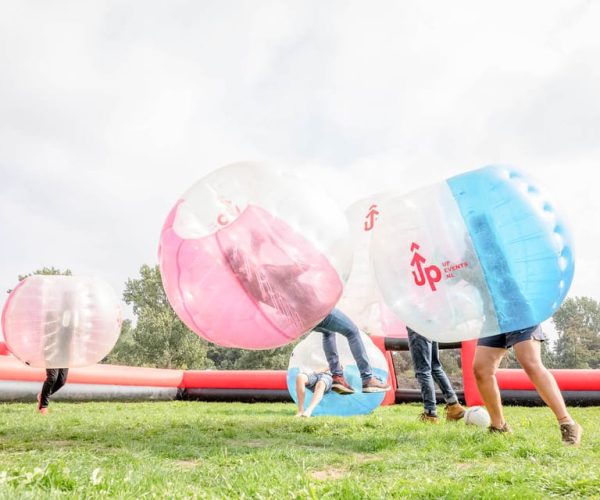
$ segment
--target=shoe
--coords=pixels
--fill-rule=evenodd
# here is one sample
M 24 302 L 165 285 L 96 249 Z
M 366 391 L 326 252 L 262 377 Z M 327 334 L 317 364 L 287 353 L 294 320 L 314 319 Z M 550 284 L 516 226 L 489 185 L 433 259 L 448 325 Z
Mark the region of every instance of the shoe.
M 561 424 L 560 429 L 562 438 L 562 442 L 567 445 L 579 446 L 583 432 L 582 427 L 578 423 L 574 422 L 571 424 Z
M 362 382 L 362 393 L 370 393 L 385 392 L 390 389 L 390 385 L 384 383 L 380 380 L 375 377 L 372 377 Z
M 503 426 L 500 428 L 490 425 L 487 430 L 491 433 L 511 433 L 513 432 L 509 425 L 505 422 Z
M 446 420 L 449 421 L 457 421 L 463 418 L 465 413 L 465 408 L 457 402 L 453 404 L 448 404 L 445 406 Z
M 353 388 L 347 382 L 343 375 L 333 375 L 332 380 L 333 378 L 332 389 L 336 393 L 343 395 L 347 395 L 352 394 L 355 392 Z
M 48 408 L 46 407 L 41 407 L 43 408 L 38 408 L 38 412 L 43 415 L 46 415 L 48 412 Z
M 421 422 L 429 423 L 434 424 L 439 424 L 439 419 L 436 415 L 432 415 L 425 412 L 423 412 L 418 417 Z

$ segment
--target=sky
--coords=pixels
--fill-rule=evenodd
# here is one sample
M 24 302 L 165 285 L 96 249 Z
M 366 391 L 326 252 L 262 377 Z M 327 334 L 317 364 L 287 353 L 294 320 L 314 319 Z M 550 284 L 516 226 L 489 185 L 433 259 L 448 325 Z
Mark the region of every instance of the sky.
M 488 164 L 511 164 L 527 172 L 550 190 L 572 228 L 576 246 L 576 271 L 570 294 L 600 298 L 600 198 L 597 194 L 600 173 L 600 4 L 589 1 L 504 2 L 332 1 L 176 1 L 0 2 L 0 290 L 14 287 L 18 276 L 47 265 L 102 277 L 121 295 L 126 279 L 137 277 L 140 265 L 157 263 L 158 238 L 164 219 L 178 198 L 197 180 L 223 164 L 252 159 L 300 174 L 325 188 L 342 208 L 370 194 L 393 188 L 407 192 Z

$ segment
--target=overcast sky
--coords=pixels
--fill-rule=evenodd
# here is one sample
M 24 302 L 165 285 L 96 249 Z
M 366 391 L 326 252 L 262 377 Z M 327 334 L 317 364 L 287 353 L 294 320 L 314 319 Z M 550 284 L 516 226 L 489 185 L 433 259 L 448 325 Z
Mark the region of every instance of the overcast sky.
M 142 263 L 155 264 L 160 229 L 170 208 L 193 182 L 219 166 L 242 160 L 262 160 L 301 173 L 326 186 L 342 207 L 373 192 L 396 188 L 408 191 L 487 164 L 500 163 L 515 165 L 543 182 L 561 206 L 574 231 L 577 260 L 571 295 L 588 295 L 600 301 L 600 28 L 600 4 L 587 1 L 420 2 L 416 1 L 171 1 L 0 2 L 0 290 L 14 287 L 18 276 L 48 265 L 103 277 L 121 294 L 127 278 L 136 276 Z

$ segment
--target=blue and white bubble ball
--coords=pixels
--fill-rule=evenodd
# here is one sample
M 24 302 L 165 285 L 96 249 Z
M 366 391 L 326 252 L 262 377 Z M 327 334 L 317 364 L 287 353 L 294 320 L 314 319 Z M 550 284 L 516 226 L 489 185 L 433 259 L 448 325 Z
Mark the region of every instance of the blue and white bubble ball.
M 560 306 L 568 292 L 574 274 L 573 242 L 563 215 L 547 192 L 523 172 L 512 167 L 489 166 L 453 177 L 415 192 L 388 198 L 381 203 L 377 230 L 372 237 L 371 257 L 376 278 L 386 303 L 402 321 L 423 335 L 433 340 L 450 342 L 494 335 L 537 325 L 550 317 Z
M 327 392 L 312 414 L 314 416 L 347 416 L 368 414 L 380 406 L 386 393 L 363 393 L 361 376 L 346 339 L 343 335 L 336 334 L 336 341 L 341 364 L 344 370 L 344 376 L 355 392 L 349 395 L 340 395 L 332 391 Z M 322 334 L 318 332 L 312 332 L 294 348 L 291 356 L 287 373 L 287 387 L 293 399 L 297 404 L 297 395 L 295 385 L 296 376 L 302 372 L 308 373 L 315 371 L 319 371 L 328 366 L 322 345 Z M 361 331 L 361 337 L 372 369 L 373 375 L 386 382 L 389 374 L 387 362 L 382 352 L 377 348 L 368 335 Z M 309 405 L 313 394 L 310 390 L 306 390 L 305 407 Z

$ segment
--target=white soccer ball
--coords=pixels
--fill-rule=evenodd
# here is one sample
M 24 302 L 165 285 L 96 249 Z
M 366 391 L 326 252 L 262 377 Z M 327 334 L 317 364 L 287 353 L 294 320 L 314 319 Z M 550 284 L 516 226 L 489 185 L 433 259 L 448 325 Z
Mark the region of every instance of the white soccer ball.
M 477 406 L 466 409 L 464 416 L 464 421 L 466 425 L 475 425 L 479 427 L 486 428 L 490 425 L 491 420 L 489 415 L 487 411 L 484 407 Z

